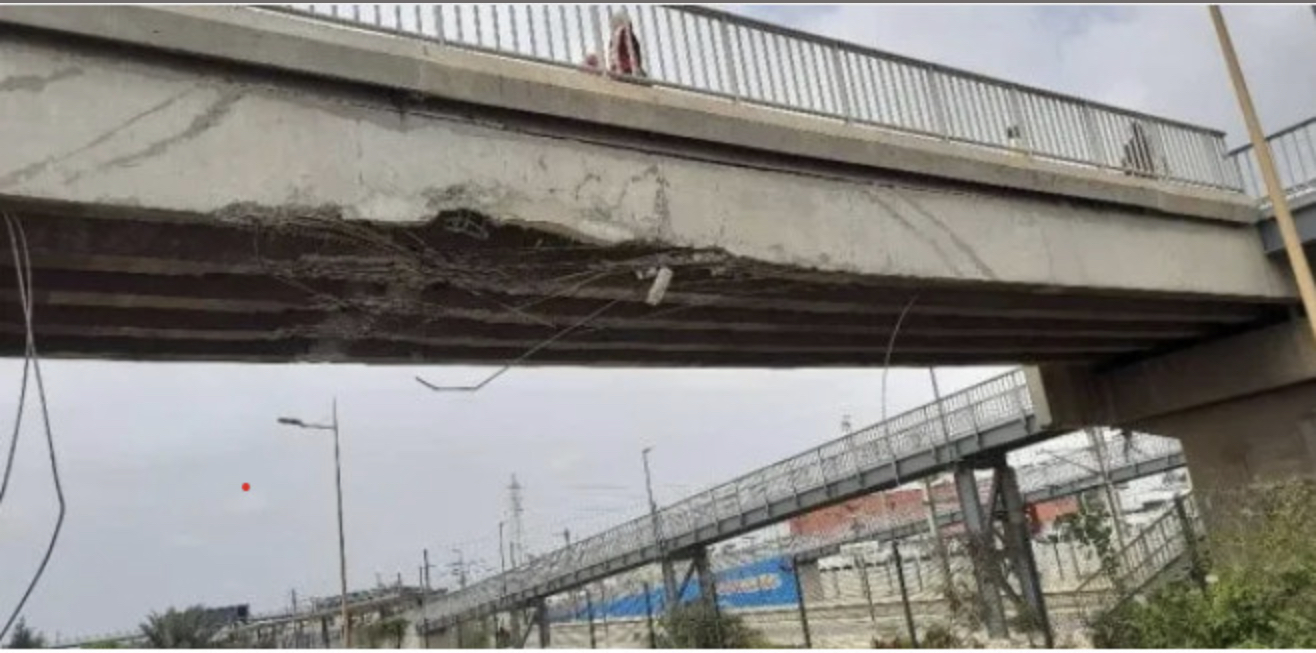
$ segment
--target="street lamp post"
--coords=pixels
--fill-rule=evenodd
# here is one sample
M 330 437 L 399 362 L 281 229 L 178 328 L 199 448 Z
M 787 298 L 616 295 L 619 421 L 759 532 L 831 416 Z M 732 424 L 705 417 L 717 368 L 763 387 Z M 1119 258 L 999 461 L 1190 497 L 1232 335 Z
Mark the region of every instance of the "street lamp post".
M 666 556 L 660 528 L 657 504 L 654 498 L 649 461 L 649 454 L 653 447 L 645 447 L 642 451 L 646 488 L 649 502 L 651 523 L 655 545 L 658 549 L 664 585 L 665 605 L 669 610 L 677 602 L 677 594 L 674 569 Z
M 278 418 L 278 423 L 305 429 L 333 431 L 335 477 L 337 508 L 338 542 L 340 566 L 341 614 L 344 646 L 348 648 L 352 646 L 350 619 L 348 613 L 348 599 L 342 495 L 341 470 L 341 461 L 336 397 L 332 403 L 332 422 L 328 425 L 308 423 L 296 418 L 284 417 Z

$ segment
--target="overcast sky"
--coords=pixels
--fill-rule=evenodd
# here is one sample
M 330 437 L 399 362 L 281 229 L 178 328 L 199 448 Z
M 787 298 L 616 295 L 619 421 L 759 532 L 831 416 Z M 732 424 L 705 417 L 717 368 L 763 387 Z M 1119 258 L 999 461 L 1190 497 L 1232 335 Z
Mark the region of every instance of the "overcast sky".
M 844 412 L 858 425 L 878 419 L 880 408 L 880 371 L 662 371 L 518 370 L 476 395 L 434 395 L 411 380 L 415 372 L 448 383 L 479 380 L 484 369 L 432 367 L 174 365 L 51 361 L 45 369 L 69 510 L 65 531 L 45 579 L 26 610 L 30 624 L 50 634 L 74 635 L 131 628 L 149 612 L 175 605 L 248 603 L 261 610 L 283 606 L 290 589 L 321 596 L 336 591 L 337 569 L 331 446 L 327 434 L 276 426 L 278 414 L 327 421 L 331 396 L 340 398 L 350 585 L 373 586 L 377 574 L 414 581 L 424 546 L 438 565 L 451 561 L 454 546 L 494 567 L 498 564 L 497 524 L 505 512 L 508 477 L 515 472 L 524 484 L 528 546 L 541 550 L 569 527 L 576 536 L 640 513 L 644 504 L 640 449 L 649 444 L 660 502 L 734 476 L 835 437 Z M 904 54 L 1227 130 L 1240 141 L 1238 113 L 1204 7 L 927 7 L 739 7 L 758 17 Z M 1316 114 L 1316 20 L 1307 6 L 1226 9 L 1264 122 L 1272 130 Z M 6 616 L 40 557 L 56 511 L 39 425 L 29 412 L 9 495 L 0 511 L 0 611 Z M 888 411 L 893 413 L 931 399 L 926 372 L 903 370 L 891 374 Z M 21 368 L 16 361 L 0 361 L 0 416 L 12 416 Z M 942 370 L 947 392 L 998 370 Z M 8 445 L 7 421 L 0 442 Z

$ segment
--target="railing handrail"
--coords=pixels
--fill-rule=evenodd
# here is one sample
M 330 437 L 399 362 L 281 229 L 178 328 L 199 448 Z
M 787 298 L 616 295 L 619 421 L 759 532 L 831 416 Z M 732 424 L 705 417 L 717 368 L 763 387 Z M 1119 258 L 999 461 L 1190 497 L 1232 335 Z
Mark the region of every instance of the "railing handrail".
M 1127 117 L 1151 120 L 1220 137 L 1227 135 L 1222 129 L 1195 124 L 1150 113 L 1142 112 L 989 75 L 896 53 L 842 39 L 815 34 L 755 18 L 700 5 L 668 5 L 663 6 L 673 10 L 727 21 L 789 37 L 842 48 L 858 54 L 866 54 L 896 62 L 928 68 L 951 75 L 968 78 L 978 81 L 1022 90 L 1060 100 L 1082 104 L 1121 114 Z
M 1020 154 L 1058 163 L 1139 176 L 1167 183 L 1240 191 L 1235 162 L 1226 158 L 1222 131 L 884 51 L 708 8 L 650 4 L 636 7 L 635 34 L 654 41 L 644 56 L 647 71 L 612 71 L 623 78 L 639 73 L 646 84 L 689 91 L 708 96 L 958 144 Z M 539 8 L 543 48 L 538 46 L 532 5 L 475 5 L 463 19 L 462 5 L 431 5 L 433 20 L 424 19 L 418 7 L 412 15 L 393 4 L 390 18 L 384 5 L 350 4 L 351 18 L 341 17 L 337 3 L 328 10 L 318 5 L 293 5 L 278 9 L 336 24 L 515 59 L 579 69 L 579 58 L 594 49 L 600 63 L 613 61 L 601 51 L 610 36 L 599 24 L 613 15 L 613 5 L 574 7 L 575 23 L 561 10 L 556 21 L 547 9 Z M 473 25 L 469 38 L 463 34 L 462 24 Z
M 965 406 L 971 410 L 980 403 L 1018 392 L 1027 383 L 1012 383 L 1009 387 L 975 400 L 971 398 L 983 388 L 988 388 L 994 383 L 1016 379 L 1023 381 L 1023 371 L 1017 368 L 941 398 L 941 402 L 934 402 L 909 410 L 836 438 L 823 445 L 810 448 L 799 454 L 782 460 L 685 498 L 658 510 L 659 518 L 684 515 L 683 507 L 696 507 L 702 503 L 717 500 L 719 492 L 729 488 L 736 488 L 743 480 L 768 470 L 789 468 L 793 462 L 821 456 L 823 449 L 867 434 L 876 429 L 882 429 L 882 440 L 891 440 L 904 433 L 929 424 L 939 425 L 944 409 L 935 413 L 930 410 L 934 406 L 944 407 L 967 397 Z M 645 515 L 625 522 L 565 547 L 560 547 L 540 558 L 550 565 L 557 559 L 571 556 L 573 552 L 590 552 L 610 537 L 617 537 L 631 529 L 643 529 L 647 532 L 649 516 Z M 534 572 L 527 565 L 483 579 L 462 590 L 446 594 L 448 600 L 461 601 L 465 597 L 476 597 L 481 593 L 500 586 L 505 580 L 514 585 L 517 578 L 527 571 Z M 889 427 L 923 414 L 917 423 L 894 431 Z M 606 554 L 615 557 L 630 551 L 611 551 Z M 663 533 L 663 541 L 673 538 L 673 533 Z M 888 457 L 884 456 L 878 466 L 889 463 Z M 894 456 L 889 448 L 887 456 Z M 559 575 L 558 571 L 549 571 L 554 575 Z M 952 434 L 946 433 L 944 437 L 949 438 Z M 651 542 L 640 546 L 655 544 Z
M 1313 116 L 1267 135 L 1265 140 L 1269 142 L 1296 132 L 1313 124 L 1316 124 L 1316 116 Z M 1227 152 L 1227 156 L 1232 157 L 1239 155 L 1252 150 L 1253 146 L 1250 141 Z

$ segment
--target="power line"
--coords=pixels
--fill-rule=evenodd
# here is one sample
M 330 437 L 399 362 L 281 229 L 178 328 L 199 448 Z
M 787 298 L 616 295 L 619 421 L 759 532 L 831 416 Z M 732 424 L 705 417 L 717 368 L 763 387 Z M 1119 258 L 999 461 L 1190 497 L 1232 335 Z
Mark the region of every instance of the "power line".
M 35 378 L 48 449 L 52 475 L 59 506 L 58 515 L 49 543 L 38 568 L 19 602 L 0 633 L 0 641 L 7 634 L 42 577 L 58 540 L 66 514 L 66 502 L 59 473 L 44 384 L 36 345 L 33 325 L 31 267 L 30 254 L 25 234 L 20 223 L 8 214 L 3 214 L 10 239 L 18 288 L 24 316 L 26 338 L 25 359 L 25 371 L 29 360 Z M 11 446 L 11 458 L 7 463 L 5 480 L 7 484 L 13 449 Z M 26 386 L 26 372 L 23 380 Z

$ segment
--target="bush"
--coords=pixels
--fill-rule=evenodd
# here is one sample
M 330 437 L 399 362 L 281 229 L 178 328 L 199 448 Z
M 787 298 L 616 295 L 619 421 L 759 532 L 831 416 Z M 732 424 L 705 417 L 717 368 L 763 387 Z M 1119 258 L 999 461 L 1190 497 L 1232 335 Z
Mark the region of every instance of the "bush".
M 928 627 L 922 635 L 920 639 L 921 648 L 940 649 L 960 648 L 963 645 L 947 626 L 940 624 L 935 624 Z
M 11 649 L 34 649 L 45 648 L 46 645 L 44 637 L 33 630 L 26 625 L 25 619 L 19 619 L 12 632 L 8 647 Z
M 1206 586 L 1185 582 L 1172 583 L 1143 598 L 1129 600 L 1094 624 L 1094 641 L 1098 646 L 1126 648 L 1305 648 L 1316 647 L 1316 486 L 1308 482 L 1293 482 L 1253 490 L 1225 500 L 1235 509 L 1226 509 L 1227 502 L 1216 505 L 1220 517 L 1229 517 L 1229 521 L 1216 520 L 1209 546 L 1213 557 Z
M 710 603 L 702 600 L 676 606 L 660 618 L 661 631 L 657 644 L 661 648 L 765 648 L 767 643 L 759 632 L 747 626 L 741 617 L 716 608 Z

